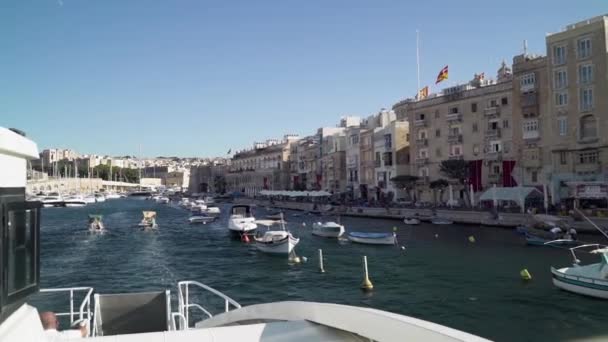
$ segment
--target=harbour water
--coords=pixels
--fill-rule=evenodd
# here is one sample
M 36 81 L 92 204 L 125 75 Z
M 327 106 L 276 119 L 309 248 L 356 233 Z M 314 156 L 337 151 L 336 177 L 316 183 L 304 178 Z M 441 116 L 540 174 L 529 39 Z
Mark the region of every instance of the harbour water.
M 229 205 L 221 205 L 223 212 L 220 219 L 209 225 L 190 225 L 187 220 L 189 213 L 180 207 L 139 200 L 120 199 L 78 208 L 43 208 L 41 230 L 41 278 L 43 287 L 92 286 L 100 293 L 169 289 L 174 290 L 179 280 L 197 280 L 222 291 L 244 305 L 273 301 L 298 300 L 342 303 L 391 311 L 442 324 L 498 341 L 561 341 L 594 337 L 608 337 L 606 302 L 557 290 L 551 283 L 550 266 L 569 266 L 572 260 L 567 250 L 545 247 L 527 247 L 512 230 L 470 226 L 435 226 L 427 224 L 411 227 L 397 221 L 342 217 L 347 230 L 390 232 L 396 226 L 400 247 L 341 244 L 334 240 L 311 236 L 312 223 L 321 219 L 294 211 L 287 214 L 288 228 L 301 240 L 295 251 L 309 261 L 297 265 L 289 264 L 287 258 L 271 256 L 257 252 L 254 246 L 230 239 L 226 228 Z M 159 230 L 150 232 L 138 230 L 135 226 L 141 219 L 141 210 L 156 210 Z M 87 214 L 102 214 L 108 232 L 103 235 L 90 235 L 87 230 Z M 364 254 L 368 256 L 370 276 L 376 290 L 367 294 L 358 289 L 363 277 L 361 259 Z M 326 274 L 318 273 L 318 248 L 324 251 Z M 523 282 L 519 275 L 521 268 L 527 268 L 533 276 L 533 281 Z M 601 237 L 582 235 L 580 240 L 593 241 Z M 255 213 L 261 218 L 266 211 L 259 207 Z M 469 241 L 468 236 L 475 236 L 475 243 Z M 44 305 L 46 300 L 38 298 L 39 304 Z

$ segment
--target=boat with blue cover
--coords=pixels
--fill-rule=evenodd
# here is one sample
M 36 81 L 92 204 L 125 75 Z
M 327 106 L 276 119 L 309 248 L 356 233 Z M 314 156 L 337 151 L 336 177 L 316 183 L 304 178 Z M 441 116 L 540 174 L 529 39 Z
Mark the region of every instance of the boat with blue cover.
M 389 245 L 394 245 L 397 243 L 396 234 L 394 233 L 378 233 L 356 232 L 349 232 L 346 237 L 351 241 L 357 243 L 366 244 Z

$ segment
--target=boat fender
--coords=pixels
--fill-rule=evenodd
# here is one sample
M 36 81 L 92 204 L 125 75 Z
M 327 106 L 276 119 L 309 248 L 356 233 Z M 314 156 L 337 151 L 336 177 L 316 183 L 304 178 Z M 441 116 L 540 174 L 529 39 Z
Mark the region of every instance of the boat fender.
M 520 271 L 520 275 L 522 279 L 522 280 L 527 281 L 531 280 L 533 278 L 527 269 L 523 269 Z
M 306 226 L 306 223 L 304 222 L 302 222 L 302 226 Z
M 405 251 L 406 248 L 404 248 L 406 247 L 402 245 L 401 248 L 401 250 Z
M 468 240 L 470 243 L 475 243 L 476 241 L 475 237 L 474 236 L 470 236 L 469 235 Z
M 249 243 L 250 241 L 250 240 L 247 234 L 243 234 L 241 238 L 242 242 Z
M 435 234 L 435 238 L 438 238 L 439 236 L 439 234 Z

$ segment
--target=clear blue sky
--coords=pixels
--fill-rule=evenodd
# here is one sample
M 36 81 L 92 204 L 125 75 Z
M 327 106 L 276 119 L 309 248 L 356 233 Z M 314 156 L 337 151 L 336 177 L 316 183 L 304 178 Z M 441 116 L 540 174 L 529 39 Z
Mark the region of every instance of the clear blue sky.
M 469 80 L 476 71 L 493 76 L 501 61 L 521 52 L 523 39 L 528 39 L 530 52 L 545 53 L 544 39 L 546 32 L 555 32 L 567 24 L 608 12 L 606 0 L 565 1 L 561 0 L 461 1 L 305 0 L 252 1 L 146 0 L 2 0 L 0 4 L 0 125 L 23 129 L 43 147 L 71 147 L 82 153 L 136 154 L 141 143 L 144 155 L 213 156 L 250 145 L 252 141 L 281 136 L 285 133 L 312 134 L 318 127 L 337 124 L 340 116 L 348 114 L 366 116 L 416 93 L 415 30 L 421 31 L 422 84 L 432 85 L 439 70 L 448 63 L 450 68 L 450 83 Z

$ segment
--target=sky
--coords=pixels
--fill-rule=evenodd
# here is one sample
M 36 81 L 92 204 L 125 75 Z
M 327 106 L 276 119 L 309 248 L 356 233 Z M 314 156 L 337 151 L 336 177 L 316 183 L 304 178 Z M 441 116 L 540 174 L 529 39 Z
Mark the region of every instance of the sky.
M 416 29 L 420 32 L 420 58 L 421 84 L 435 90 L 434 81 L 441 68 L 449 64 L 449 80 L 439 85 L 449 86 L 470 80 L 475 72 L 494 77 L 501 61 L 511 62 L 513 56 L 523 51 L 523 40 L 527 40 L 530 53 L 545 54 L 545 33 L 556 32 L 566 25 L 608 12 L 608 2 L 604 0 L 419 1 L 349 0 L 204 1 L 200 0 L 1 0 L 0 5 L 0 126 L 20 128 L 39 144 L 39 148 L 72 148 L 81 153 L 136 155 L 151 156 L 225 156 L 227 152 L 249 147 L 255 141 L 281 137 L 288 133 L 311 135 L 320 127 L 335 126 L 344 115 L 368 116 L 416 94 Z

